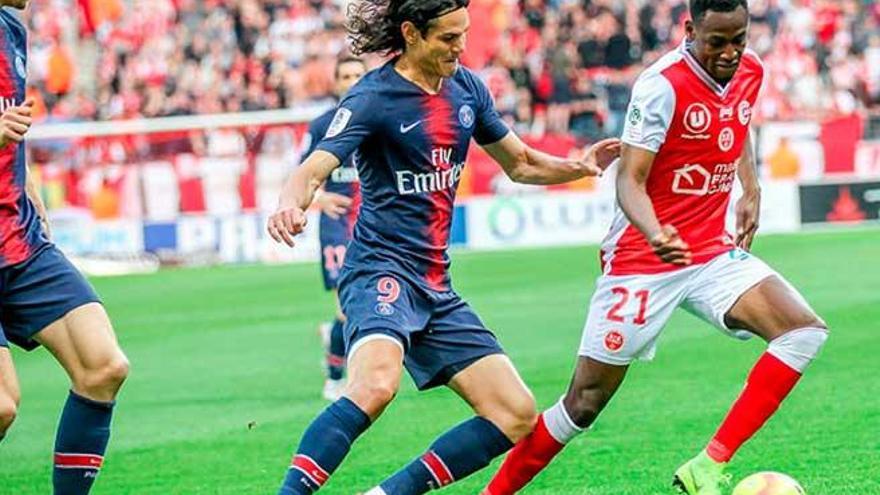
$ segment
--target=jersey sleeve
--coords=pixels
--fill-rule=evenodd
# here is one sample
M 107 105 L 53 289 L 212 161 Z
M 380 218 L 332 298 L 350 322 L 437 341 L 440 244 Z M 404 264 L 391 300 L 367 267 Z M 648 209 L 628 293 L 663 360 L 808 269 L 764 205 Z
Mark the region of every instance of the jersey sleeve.
M 328 127 L 324 119 L 319 118 L 312 121 L 309 125 L 306 133 L 303 137 L 302 145 L 301 147 L 303 151 L 301 158 L 301 161 L 305 161 L 316 149 L 322 138 L 326 133 Z
M 340 162 L 344 162 L 359 146 L 362 142 L 376 130 L 378 117 L 381 112 L 377 109 L 377 96 L 365 91 L 349 92 L 349 93 L 337 106 L 336 111 L 323 136 L 313 138 L 321 140 L 313 149 L 324 151 L 334 155 Z
M 627 113 L 622 139 L 624 143 L 657 153 L 664 142 L 674 114 L 676 101 L 675 92 L 668 80 L 660 74 L 653 74 L 640 77 L 634 86 L 632 96 Z
M 481 145 L 491 144 L 499 141 L 507 135 L 510 131 L 506 124 L 505 124 L 495 106 L 492 96 L 484 82 L 475 75 L 472 79 L 474 83 L 475 93 L 475 97 L 477 104 L 475 129 L 473 135 L 476 142 Z

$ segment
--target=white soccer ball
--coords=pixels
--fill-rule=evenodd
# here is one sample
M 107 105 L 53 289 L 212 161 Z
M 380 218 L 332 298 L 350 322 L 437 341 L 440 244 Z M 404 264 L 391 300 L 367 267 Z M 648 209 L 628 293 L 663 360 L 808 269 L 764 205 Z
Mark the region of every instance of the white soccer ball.
M 732 495 L 806 495 L 805 491 L 798 482 L 789 476 L 781 473 L 773 472 L 760 472 L 751 475 L 742 480 L 734 489 Z

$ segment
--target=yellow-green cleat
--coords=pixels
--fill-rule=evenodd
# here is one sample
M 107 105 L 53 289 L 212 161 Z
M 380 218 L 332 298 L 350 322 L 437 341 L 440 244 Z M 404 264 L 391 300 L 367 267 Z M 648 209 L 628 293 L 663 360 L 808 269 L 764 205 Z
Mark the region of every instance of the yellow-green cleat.
M 719 463 L 710 458 L 704 450 L 701 453 L 680 467 L 674 474 L 673 485 L 680 493 L 688 495 L 724 495 L 723 488 L 728 487 L 731 481 L 731 475 L 723 473 L 728 463 Z

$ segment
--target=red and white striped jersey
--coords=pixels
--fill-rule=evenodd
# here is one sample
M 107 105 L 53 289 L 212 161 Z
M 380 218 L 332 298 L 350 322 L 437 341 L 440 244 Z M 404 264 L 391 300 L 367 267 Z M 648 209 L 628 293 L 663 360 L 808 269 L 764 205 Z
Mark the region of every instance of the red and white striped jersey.
M 690 246 L 695 264 L 704 263 L 733 247 L 733 239 L 725 230 L 725 219 L 738 164 L 748 135 L 752 112 L 763 80 L 764 70 L 758 55 L 747 49 L 733 79 L 723 86 L 716 83 L 683 44 L 643 72 L 635 83 L 622 138 L 624 143 L 657 153 L 645 185 L 660 224 L 672 224 Z M 613 275 L 649 274 L 677 270 L 677 266 L 663 262 L 652 250 L 648 242 L 637 228 L 631 224 L 618 205 L 613 224 L 602 246 L 603 272 Z

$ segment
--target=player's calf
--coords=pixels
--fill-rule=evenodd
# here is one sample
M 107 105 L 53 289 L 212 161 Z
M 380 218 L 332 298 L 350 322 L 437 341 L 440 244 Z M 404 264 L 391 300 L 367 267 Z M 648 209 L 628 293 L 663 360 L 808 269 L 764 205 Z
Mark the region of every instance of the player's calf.
M 376 338 L 366 337 L 357 342 L 351 351 L 349 387 L 344 397 L 330 405 L 311 424 L 303 435 L 278 495 L 307 495 L 318 491 L 328 480 L 341 463 L 358 437 L 363 434 L 391 401 L 397 392 L 403 360 L 403 346 L 396 340 L 380 336 Z
M 564 447 L 568 443 L 582 432 L 592 423 L 611 398 L 625 376 L 627 367 L 610 365 L 585 357 L 580 357 L 575 376 L 565 397 L 541 415 L 533 432 L 518 442 L 484 491 L 484 495 L 508 495 L 516 493 L 530 482 L 540 471 L 544 469 Z
M 828 337 L 828 331 L 820 321 L 816 321 L 817 326 L 801 328 L 789 331 L 771 341 L 767 350 L 761 357 L 749 375 L 744 389 L 706 449 L 707 455 L 717 462 L 728 462 L 742 445 L 758 431 L 777 410 L 782 402 L 790 393 L 799 380 L 809 364 L 815 359 Z

